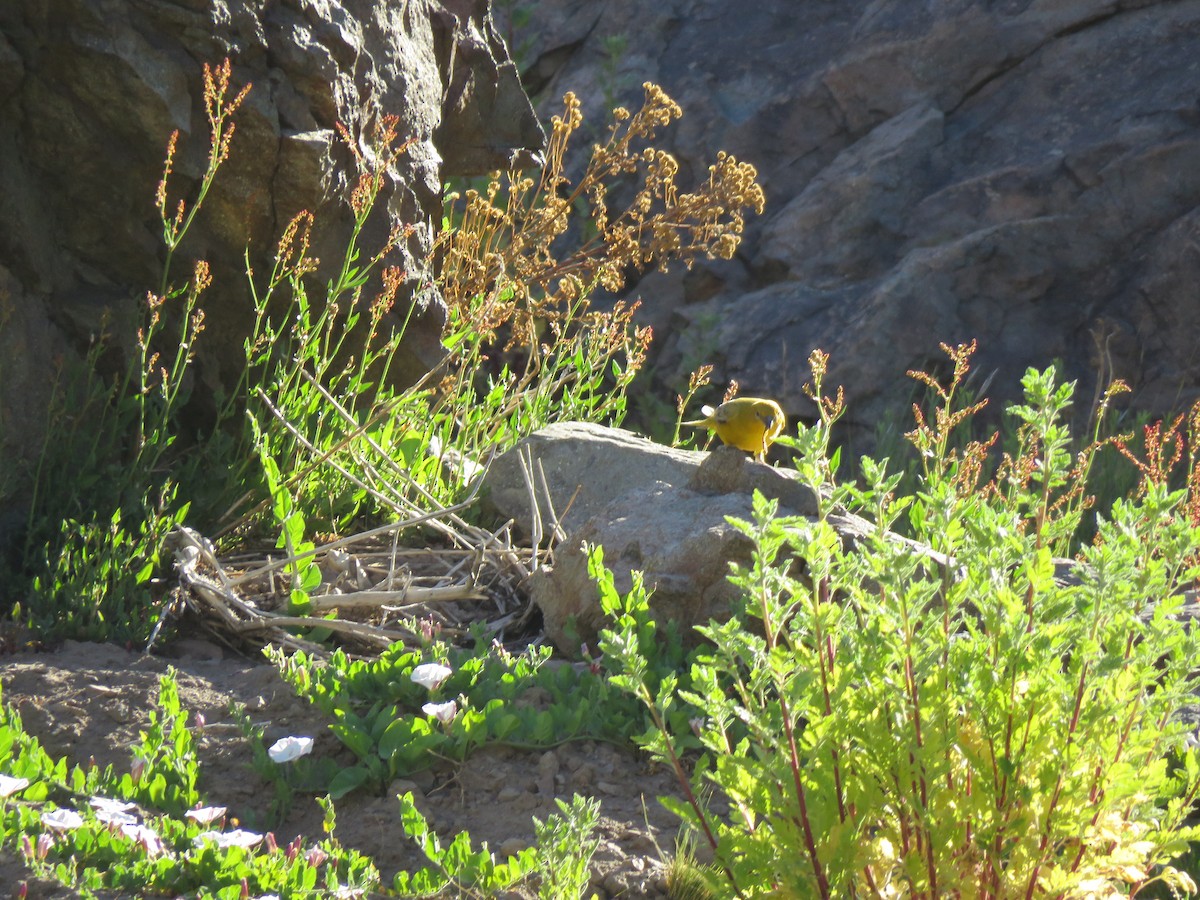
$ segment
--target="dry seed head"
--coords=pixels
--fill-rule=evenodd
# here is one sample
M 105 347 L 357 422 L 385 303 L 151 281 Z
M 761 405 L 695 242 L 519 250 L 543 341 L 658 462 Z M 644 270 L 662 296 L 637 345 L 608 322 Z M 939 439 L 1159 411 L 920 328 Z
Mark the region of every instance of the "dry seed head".
M 211 285 L 212 281 L 212 277 L 210 267 L 207 261 L 202 259 L 195 262 L 192 281 L 192 289 L 196 295 L 201 293 Z
M 378 321 L 391 310 L 394 305 L 396 295 L 403 284 L 406 274 L 405 270 L 395 266 L 385 267 L 381 274 L 381 279 L 384 287 L 371 306 L 371 316 L 374 321 Z
M 162 217 L 166 219 L 167 187 L 168 181 L 173 170 L 173 164 L 180 132 L 176 128 L 169 137 L 165 158 L 163 173 L 156 190 L 156 203 Z
M 155 369 L 158 365 L 158 361 L 161 355 L 156 351 L 148 358 L 146 365 L 146 371 L 148 375 L 153 373 Z
M 361 163 L 363 158 L 361 150 L 356 141 L 345 124 L 338 120 L 335 124 L 335 128 L 343 143 L 351 153 L 354 158 Z
M 277 245 L 276 258 L 279 268 L 285 271 L 294 271 L 296 275 L 303 275 L 316 269 L 319 260 L 307 257 L 311 234 L 311 230 L 314 220 L 313 216 L 308 210 L 301 210 L 289 222 L 281 236 Z

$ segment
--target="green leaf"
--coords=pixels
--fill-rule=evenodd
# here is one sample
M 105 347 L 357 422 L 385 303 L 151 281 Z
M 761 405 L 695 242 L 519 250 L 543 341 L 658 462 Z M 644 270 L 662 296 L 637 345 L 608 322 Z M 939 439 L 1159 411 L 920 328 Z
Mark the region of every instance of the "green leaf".
M 328 788 L 328 793 L 331 798 L 336 800 L 361 787 L 370 780 L 370 772 L 363 766 L 355 766 L 341 770 L 331 781 Z

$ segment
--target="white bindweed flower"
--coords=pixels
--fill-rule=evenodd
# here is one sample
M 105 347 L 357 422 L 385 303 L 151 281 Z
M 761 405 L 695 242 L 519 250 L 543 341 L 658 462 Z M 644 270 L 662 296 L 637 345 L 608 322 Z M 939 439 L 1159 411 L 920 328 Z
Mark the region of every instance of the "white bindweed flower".
M 30 781 L 26 778 L 18 778 L 6 775 L 0 774 L 0 798 L 6 798 L 30 785 Z
M 453 672 L 449 667 L 436 663 L 425 663 L 414 668 L 410 675 L 412 681 L 430 690 L 438 688 Z
M 125 816 L 129 822 L 136 821 L 136 817 L 127 814 L 136 808 L 136 804 L 132 802 L 122 801 L 100 796 L 90 798 L 89 803 L 96 811 L 97 817 L 106 822 L 112 822 L 104 816 Z M 119 820 L 116 824 L 122 824 Z
M 312 737 L 301 737 L 289 736 L 276 741 L 268 750 L 268 754 L 273 761 L 280 764 L 295 760 L 312 752 L 314 741 Z
M 207 831 L 196 836 L 193 840 L 194 845 L 198 847 L 203 845 L 207 841 L 211 841 L 218 847 L 222 849 L 237 847 L 248 849 L 255 847 L 263 840 L 263 835 L 241 829 L 235 829 L 228 832 Z
M 422 710 L 425 714 L 435 718 L 443 724 L 447 724 L 453 720 L 457 712 L 457 704 L 453 701 L 449 701 L 442 703 L 427 703 L 422 706 Z
M 200 807 L 190 810 L 185 813 L 186 817 L 191 819 L 202 825 L 207 825 L 225 816 L 228 808 L 221 806 L 210 806 L 208 807 Z
M 167 853 L 167 847 L 159 835 L 147 826 L 139 824 L 122 824 L 121 831 L 124 835 L 142 846 L 149 857 L 156 858 Z
M 41 817 L 42 824 L 49 829 L 60 831 L 72 830 L 83 825 L 83 818 L 78 812 L 68 809 L 57 809 L 50 811 L 44 812 Z
M 96 808 L 95 813 L 96 819 L 106 824 L 122 826 L 136 824 L 138 820 L 137 817 L 126 812 L 109 808 Z

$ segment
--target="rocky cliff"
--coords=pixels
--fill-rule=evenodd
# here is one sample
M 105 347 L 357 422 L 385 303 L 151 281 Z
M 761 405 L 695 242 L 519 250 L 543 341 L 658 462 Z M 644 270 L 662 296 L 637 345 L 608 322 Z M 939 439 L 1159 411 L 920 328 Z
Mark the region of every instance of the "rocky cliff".
M 391 217 L 418 226 L 396 262 L 409 272 L 408 295 L 396 308 L 401 319 L 413 301 L 424 313 L 410 333 L 413 371 L 438 358 L 441 300 L 428 287 L 426 260 L 440 216 L 443 178 L 518 164 L 540 150 L 544 138 L 503 44 L 494 29 L 487 0 L 411 0 L 388 3 L 352 0 L 5 0 L 0 13 L 0 459 L 36 455 L 46 426 L 45 411 L 58 356 L 84 348 L 107 324 L 115 339 L 126 335 L 146 290 L 157 287 L 164 252 L 154 195 L 170 133 L 180 131 L 174 189 L 191 199 L 208 154 L 208 125 L 202 100 L 202 64 L 232 59 L 234 89 L 254 84 L 238 116 L 232 152 L 181 252 L 211 261 L 215 281 L 205 296 L 206 326 L 201 392 L 216 389 L 239 355 L 250 312 L 242 255 L 249 246 L 251 266 L 266 272 L 279 233 L 296 212 L 306 208 L 318 217 L 316 256 L 330 256 L 348 232 L 349 149 L 337 139 L 338 122 L 358 136 L 385 114 L 399 115 L 401 136 L 416 139 L 393 173 L 387 196 Z M 380 246 L 390 225 L 382 215 L 362 244 Z
M 915 389 L 905 370 L 945 363 L 937 343 L 979 339 L 977 388 L 993 374 L 989 394 L 1012 397 L 1023 368 L 1063 360 L 1086 408 L 1098 378 L 1124 377 L 1134 389 L 1131 404 L 1162 413 L 1200 397 L 1200 242 L 1200 3 L 1162 0 L 956 0 L 785 0 L 748 4 L 695 0 L 647 4 L 632 0 L 544 0 L 512 40 L 527 84 L 548 108 L 566 88 L 578 91 L 593 116 L 611 99 L 629 100 L 644 79 L 659 82 L 686 111 L 671 148 L 697 175 L 718 147 L 758 166 L 769 202 L 735 262 L 647 277 L 636 289 L 657 329 L 657 390 L 669 401 L 695 363 L 716 362 L 718 376 L 738 378 L 745 393 L 777 395 L 791 414 L 807 414 L 805 360 L 814 346 L 832 354 L 830 382 L 846 385 L 850 421 L 869 434 L 882 417 L 904 415 Z

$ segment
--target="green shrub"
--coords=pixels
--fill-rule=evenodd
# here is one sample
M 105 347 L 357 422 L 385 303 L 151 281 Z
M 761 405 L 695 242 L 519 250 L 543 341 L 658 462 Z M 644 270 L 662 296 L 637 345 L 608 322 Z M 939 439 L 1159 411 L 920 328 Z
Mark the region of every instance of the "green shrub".
M 1018 452 L 1004 460 L 994 481 L 982 481 L 972 453 L 947 455 L 949 430 L 961 423 L 947 386 L 945 414 L 920 422 L 912 437 L 928 453 L 916 493 L 898 497 L 886 461 L 862 460 L 862 487 L 839 482 L 837 454 L 829 455 L 829 429 L 842 412 L 841 400 L 820 395 L 825 358 L 814 355 L 814 392 L 822 417 L 795 440 L 799 476 L 824 498 L 816 518 L 779 516 L 775 503 L 755 497 L 755 520 L 732 522 L 755 543 L 753 564 L 732 574 L 745 603 L 736 617 L 701 628 L 712 648 L 692 665 L 690 690 L 654 695 L 642 687 L 644 659 L 628 636 L 636 625 L 626 616 L 605 640 L 605 651 L 625 661 L 620 683 L 658 711 L 682 699 L 703 710 L 695 722 L 705 751 L 685 789 L 687 802 L 667 801 L 713 848 L 718 872 L 709 885 L 722 896 L 825 897 L 1072 897 L 1125 895 L 1159 878 L 1180 890 L 1195 890 L 1190 878 L 1166 864 L 1200 834 L 1185 822 L 1200 786 L 1200 762 L 1178 713 L 1192 701 L 1199 639 L 1173 617 L 1197 575 L 1194 495 L 1164 485 L 1160 468 L 1138 493 L 1097 518 L 1097 539 L 1066 567 L 1057 568 L 1050 549 L 1077 527 L 1083 504 L 1072 503 L 1070 435 L 1061 422 L 1073 390 L 1050 370 L 1025 375 L 1026 402 L 1011 410 L 1022 423 Z M 834 516 L 843 507 L 861 513 L 873 527 L 852 545 L 836 530 Z M 678 735 L 665 728 L 646 744 L 679 771 Z M 889 528 L 905 514 L 916 542 L 897 540 Z

